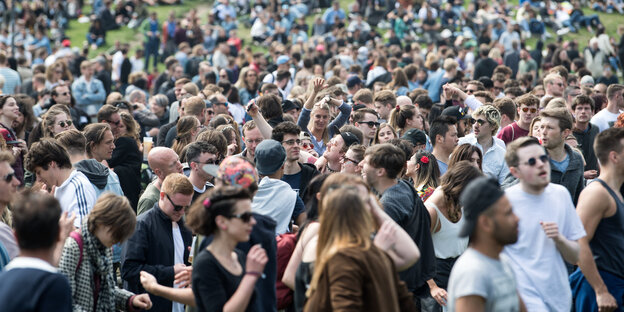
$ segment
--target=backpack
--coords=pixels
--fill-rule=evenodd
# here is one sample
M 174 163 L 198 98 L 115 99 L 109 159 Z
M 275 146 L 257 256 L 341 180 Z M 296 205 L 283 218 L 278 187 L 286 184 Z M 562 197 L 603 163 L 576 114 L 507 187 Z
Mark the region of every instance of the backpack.
M 77 273 L 79 268 L 80 268 L 83 258 L 83 253 L 84 243 L 81 235 L 80 232 L 76 231 L 72 231 L 70 234 L 70 237 L 74 239 L 77 243 L 79 247 L 80 254 L 78 262 L 76 269 L 76 273 Z

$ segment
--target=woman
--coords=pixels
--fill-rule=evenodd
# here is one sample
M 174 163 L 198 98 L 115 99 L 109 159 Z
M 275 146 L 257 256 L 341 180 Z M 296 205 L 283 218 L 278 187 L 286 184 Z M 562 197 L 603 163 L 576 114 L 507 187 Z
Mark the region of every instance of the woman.
M 80 231 L 71 233 L 65 243 L 59 265 L 59 271 L 68 278 L 72 290 L 73 306 L 74 311 L 133 311 L 137 309 L 150 309 L 152 305 L 149 296 L 145 294 L 135 295 L 123 289 L 117 287 L 111 256 L 111 248 L 114 244 L 123 242 L 133 234 L 136 223 L 136 217 L 126 197 L 107 193 L 100 197 L 83 223 Z
M 390 112 L 389 119 L 389 123 L 396 131 L 398 138 L 408 130 L 413 128 L 424 131 L 424 126 L 423 119 L 418 108 L 414 105 L 409 104 L 400 106 L 398 105 Z
M 375 137 L 373 141 L 373 144 L 377 144 L 386 143 L 389 141 L 398 137 L 396 132 L 392 126 L 390 124 L 386 123 L 382 123 L 379 127 L 375 135 Z
M 370 70 L 367 74 L 366 83 L 364 84 L 368 87 L 372 85 L 375 80 L 376 79 L 387 73 L 387 60 L 385 56 L 380 55 L 378 56 L 377 56 L 373 64 L 373 69 Z
M 482 161 L 483 159 L 481 150 L 477 147 L 470 144 L 466 143 L 456 147 L 450 157 L 449 164 L 449 168 L 450 168 L 461 161 L 467 161 L 471 163 L 475 167 L 482 171 Z
M 422 201 L 425 202 L 439 185 L 439 181 L 440 173 L 437 161 L 434 155 L 429 152 L 424 150 L 420 150 L 412 156 L 409 161 L 408 159 L 406 175 L 412 179 L 414 187 Z
M 258 96 L 258 92 L 259 86 L 258 76 L 257 72 L 253 70 L 249 67 L 242 67 L 239 78 L 235 86 L 239 89 L 238 93 L 240 98 L 240 104 L 245 105 L 252 99 Z
M 468 161 L 460 161 L 453 166 L 449 166 L 449 170 L 442 178 L 441 184 L 430 197 L 425 204 L 431 218 L 431 230 L 436 260 L 436 276 L 428 281 L 431 297 L 423 300 L 427 311 L 434 311 L 439 306 L 445 306 L 447 298 L 446 290 L 451 269 L 456 260 L 465 250 L 468 244 L 468 238 L 458 238 L 458 234 L 464 223 L 463 212 L 459 202 L 459 196 L 469 182 L 482 175 L 481 171 Z
M 43 137 L 53 137 L 59 133 L 74 127 L 69 111 L 66 106 L 61 104 L 58 104 L 51 107 L 44 115 L 41 122 L 42 126 L 43 133 Z
M 536 116 L 532 121 L 530 125 L 528 136 L 531 136 L 536 138 L 541 141 L 541 118 L 540 116 Z
M 372 205 L 376 201 L 373 196 L 365 196 L 356 188 L 351 186 L 333 189 L 323 198 L 316 254 L 315 270 L 308 292 L 309 296 L 304 311 L 327 311 L 344 309 L 348 307 L 354 310 L 389 311 L 406 311 L 415 310 L 412 294 L 408 292 L 405 284 L 401 283 L 392 259 L 384 250 L 371 242 L 371 234 L 374 229 L 374 219 L 367 204 Z
M 23 95 L 16 95 L 16 100 L 18 104 L 19 110 L 18 118 L 14 121 L 12 126 L 15 131 L 16 135 L 18 139 L 27 140 L 31 131 L 32 131 L 35 126 L 36 117 L 35 117 L 33 112 L 32 107 L 35 103 L 31 97 Z
M 55 61 L 51 66 L 47 67 L 45 75 L 46 75 L 46 80 L 45 84 L 46 88 L 50 90 L 61 82 L 65 82 L 66 84 L 71 85 L 73 77 L 69 68 L 64 60 L 58 59 L 60 60 Z
M 140 151 L 142 151 L 142 146 L 140 138 L 140 127 L 138 122 L 133 118 L 131 114 L 125 112 L 121 112 L 120 115 L 121 121 L 119 129 L 119 136 L 123 136 L 131 138 L 135 140 Z
M 16 177 L 20 182 L 21 185 L 24 181 L 24 174 L 23 157 L 27 150 L 26 142 L 18 138 L 16 133 L 13 128 L 13 124 L 20 116 L 19 108 L 16 99 L 12 96 L 8 95 L 0 96 L 0 132 L 7 146 L 12 152 L 13 156 L 15 157 L 15 161 L 12 165 Z
M 229 125 L 221 125 L 216 128 L 217 131 L 221 131 L 227 139 L 228 143 L 227 156 L 236 155 L 242 153 L 241 144 L 241 140 L 238 131 L 235 130 L 233 126 Z
M 182 158 L 184 149 L 188 144 L 193 142 L 197 135 L 199 130 L 200 124 L 199 120 L 194 116 L 184 116 L 178 120 L 177 125 L 177 136 L 173 144 L 172 149 Z
M 141 167 L 143 160 L 143 155 L 139 148 L 140 144 L 137 143 L 136 139 L 128 135 L 128 128 L 125 133 L 117 133 L 114 143 L 115 147 L 112 156 L 108 162 L 108 167 L 115 170 L 119 178 L 121 186 L 125 194 L 128 198 L 133 209 L 136 209 L 141 189 Z
M 409 92 L 409 87 L 407 75 L 405 73 L 402 68 L 398 68 L 393 71 L 392 75 L 393 79 L 387 86 L 387 90 L 388 89 L 394 92 L 396 96 L 400 96 L 405 95 Z
M 258 245 L 252 246 L 245 261 L 243 253 L 235 248 L 236 244 L 248 241 L 252 229 L 256 222 L 251 213 L 251 195 L 245 188 L 224 186 L 210 190 L 206 195 L 195 202 L 188 213 L 187 224 L 196 234 L 215 237 L 206 249 L 202 250 L 194 260 L 192 276 L 192 287 L 196 302 L 198 311 L 220 311 L 225 310 L 254 311 L 254 286 L 261 276 L 268 259 L 265 250 Z

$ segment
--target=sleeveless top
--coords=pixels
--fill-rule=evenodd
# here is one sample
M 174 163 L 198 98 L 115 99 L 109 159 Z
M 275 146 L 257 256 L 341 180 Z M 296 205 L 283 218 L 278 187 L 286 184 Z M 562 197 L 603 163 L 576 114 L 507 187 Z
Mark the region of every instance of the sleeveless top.
M 600 182 L 614 199 L 616 203 L 616 213 L 610 217 L 601 219 L 596 229 L 593 237 L 589 244 L 591 249 L 598 269 L 615 275 L 624 280 L 624 204 L 610 187 L 601 179 L 594 180 Z
M 438 217 L 438 222 L 441 226 L 439 231 L 431 234 L 436 258 L 441 259 L 454 258 L 459 256 L 467 249 L 468 243 L 468 237 L 464 238 L 459 238 L 459 233 L 464 223 L 464 213 L 456 224 L 449 221 L 433 202 L 427 201 L 427 205 L 432 207 L 436 210 Z

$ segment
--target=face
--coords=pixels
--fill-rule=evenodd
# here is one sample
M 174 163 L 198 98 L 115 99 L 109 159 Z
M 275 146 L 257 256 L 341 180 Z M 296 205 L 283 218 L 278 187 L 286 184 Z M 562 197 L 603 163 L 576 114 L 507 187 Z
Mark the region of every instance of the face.
M 251 213 L 251 200 L 247 199 L 237 201 L 233 208 L 232 215 L 230 216 L 218 216 L 218 224 L 221 228 L 221 231 L 225 232 L 237 242 L 244 242 L 248 241 L 254 225 L 257 223 L 253 216 L 246 223 L 242 218 L 236 217 Z
M 417 128 L 415 129 L 423 130 L 424 128 L 423 119 L 421 114 L 420 113 L 418 108 L 415 108 L 415 113 L 413 117 L 412 118 L 408 120 L 408 126 L 412 128 Z
M 533 126 L 533 130 L 532 134 L 533 134 L 532 136 L 541 140 L 542 136 L 541 127 L 541 122 L 535 122 Z
M 223 96 L 218 96 L 217 99 L 218 99 L 218 103 L 213 103 L 213 107 L 215 114 L 228 114 L 227 99 Z
M 14 171 L 9 163 L 5 161 L 0 163 L 0 204 L 6 205 L 13 201 L 12 200 L 17 192 L 17 188 L 20 183 L 18 179 L 14 176 Z
M 51 129 L 53 134 L 55 135 L 71 128 L 72 122 L 72 120 L 64 113 L 62 113 L 57 115 L 56 114 L 54 124 Z
M 87 76 L 89 77 L 93 75 L 93 66 L 89 65 L 82 67 L 81 70 L 82 75 Z
M 504 88 L 504 82 L 500 81 L 494 81 L 493 89 L 495 96 L 497 96 L 501 93 L 503 92 Z
M 589 122 L 593 115 L 593 111 L 590 104 L 580 104 L 575 107 L 574 114 L 577 122 L 580 123 L 585 123 Z
M 443 139 L 442 146 L 445 150 L 450 151 L 452 151 L 457 145 L 459 140 L 458 135 L 458 133 L 456 125 L 450 125 L 447 132 Z
M 519 116 L 519 120 L 523 122 L 525 124 L 530 124 L 533 118 L 537 117 L 538 110 L 536 106 L 527 106 L 523 104 L 517 110 Z
M 465 94 L 466 93 L 468 95 L 472 95 L 474 93 L 478 91 L 478 87 L 476 85 L 472 84 L 468 84 L 466 88 Z
M 179 157 L 173 150 L 169 150 L 164 156 L 162 162 L 163 167 L 158 171 L 162 172 L 162 179 L 164 180 L 165 177 L 172 173 L 183 173 L 183 167 L 179 159 Z
M 558 78 L 555 78 L 546 85 L 548 93 L 557 97 L 561 97 L 563 93 L 564 88 L 564 84 L 562 79 Z
M 178 86 L 174 86 L 174 93 L 176 97 L 177 100 L 179 100 L 182 95 L 183 85 L 176 85 Z
M 296 161 L 299 159 L 300 153 L 300 148 L 301 144 L 300 140 L 298 136 L 293 134 L 284 134 L 282 145 L 285 149 L 287 154 L 287 159 L 290 161 Z
M 122 122 L 119 113 L 113 113 L 110 118 L 109 120 L 104 120 L 110 125 L 113 135 L 118 138 L 121 133 Z
M 478 140 L 482 140 L 492 136 L 493 127 L 487 120 L 485 116 L 481 115 L 478 115 L 474 117 L 475 122 L 473 124 L 473 131 Z
M 113 157 L 113 152 L 115 149 L 115 137 L 113 137 L 113 133 L 109 131 L 106 131 L 102 140 L 99 144 L 94 144 L 91 150 L 91 154 L 97 161 L 108 160 Z
M 517 153 L 519 160 L 518 166 L 510 168 L 512 174 L 520 180 L 523 185 L 535 190 L 541 190 L 547 186 L 550 182 L 550 165 L 547 154 L 542 146 L 534 144 L 518 149 Z
M 419 169 L 418 166 L 416 156 L 416 154 L 414 154 L 407 162 L 407 168 L 406 175 L 411 177 L 415 177 L 416 175 L 417 170 Z
M 361 174 L 361 171 L 355 158 L 355 152 L 349 148 L 341 160 L 341 173 Z
M 96 229 L 95 233 L 93 233 L 104 246 L 108 248 L 112 247 L 115 243 L 117 243 L 113 238 L 112 232 L 111 231 L 111 227 L 107 226 L 98 226 Z
M 217 155 L 210 153 L 201 153 L 197 161 L 198 162 L 191 162 L 195 165 L 193 169 L 203 180 L 208 180 L 212 178 L 212 176 L 208 174 L 203 170 L 200 168 L 207 164 L 217 164 L 218 166 L 218 159 Z
M 568 132 L 561 131 L 559 124 L 559 120 L 551 117 L 544 117 L 541 121 L 540 129 L 541 129 L 542 140 L 544 147 L 548 149 L 552 149 L 557 147 L 563 144 L 564 139 Z
M 182 217 L 185 213 L 186 209 L 191 203 L 193 194 L 186 195 L 181 193 L 176 193 L 168 195 L 161 191 L 160 195 L 159 208 L 174 222 L 178 222 Z M 183 207 L 185 208 L 178 211 L 175 210 L 174 205 Z
M 364 119 L 356 124 L 357 127 L 362 131 L 364 138 L 368 139 L 369 140 L 374 138 L 377 128 L 379 127 L 378 120 L 377 116 L 373 114 L 368 113 L 364 115 Z
M 165 112 L 165 108 L 160 106 L 152 102 L 151 104 L 150 102 L 150 108 L 151 112 L 158 116 L 163 116 L 161 115 Z
M 245 136 L 244 140 L 246 145 L 246 149 L 248 154 L 251 158 L 255 156 L 255 150 L 258 144 L 262 142 L 263 138 L 263 137 L 259 129 L 257 127 L 252 129 L 248 130 L 245 131 Z
M 507 197 L 503 196 L 493 205 L 492 209 L 494 209 L 494 214 L 492 218 L 494 222 L 494 230 L 493 237 L 498 244 L 503 245 L 514 244 L 518 239 L 518 229 L 519 219 L 513 212 L 511 204 Z
M 388 120 L 388 118 L 390 111 L 391 110 L 390 105 L 383 105 L 385 104 L 378 102 L 374 102 L 375 110 L 380 117 L 381 119 Z
M 319 131 L 320 131 L 324 130 L 327 126 L 329 122 L 329 111 L 328 111 L 324 109 L 314 109 L 312 112 L 312 118 L 314 130 Z
M 370 156 L 366 156 L 363 160 L 359 165 L 361 169 L 361 173 L 362 177 L 367 184 L 372 187 L 374 187 L 378 179 L 377 177 L 377 173 L 378 169 L 374 167 L 370 164 Z
M 595 93 L 605 95 L 606 91 L 606 86 L 603 84 L 598 84 L 596 85 L 595 85 L 593 90 L 594 92 Z
M 345 145 L 345 143 L 341 135 L 336 135 L 335 137 L 331 139 L 329 143 L 327 144 L 327 148 L 324 154 L 325 158 L 329 161 L 340 161 L 342 158 L 344 154 L 343 150 Z
M 471 164 L 478 169 L 481 170 L 481 165 L 480 165 L 482 161 L 480 156 L 477 152 L 473 152 L 470 159 Z
M 385 143 L 391 140 L 396 138 L 396 137 L 391 128 L 389 127 L 391 126 L 387 126 L 381 129 L 380 130 L 378 136 L 378 142 L 381 143 Z
M 1 115 L 6 117 L 10 120 L 15 120 L 21 115 L 19 111 L 19 108 L 15 99 L 11 97 L 9 97 L 5 102 L 3 106 L 0 110 Z
M 57 96 L 54 96 L 54 101 L 55 99 L 56 103 L 69 105 L 71 101 L 71 94 L 68 87 L 66 86 L 58 86 L 56 89 Z
M 54 186 L 60 186 L 60 183 L 57 183 L 57 178 L 59 175 L 59 171 L 57 166 L 55 162 L 50 162 L 47 171 L 40 167 L 35 167 L 35 173 L 37 177 L 41 182 L 45 184 L 50 188 Z

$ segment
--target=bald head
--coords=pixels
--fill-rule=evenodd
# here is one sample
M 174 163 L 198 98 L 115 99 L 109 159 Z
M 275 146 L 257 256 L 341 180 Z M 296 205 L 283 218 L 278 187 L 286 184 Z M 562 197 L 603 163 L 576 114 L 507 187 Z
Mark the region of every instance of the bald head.
M 163 147 L 155 147 L 149 152 L 148 157 L 148 162 L 149 166 L 161 182 L 171 173 L 183 173 L 182 166 L 179 160 L 179 156 L 171 148 Z
M 401 106 L 405 105 L 409 105 L 413 104 L 411 100 L 408 96 L 400 96 L 398 97 L 397 98 L 397 105 Z

